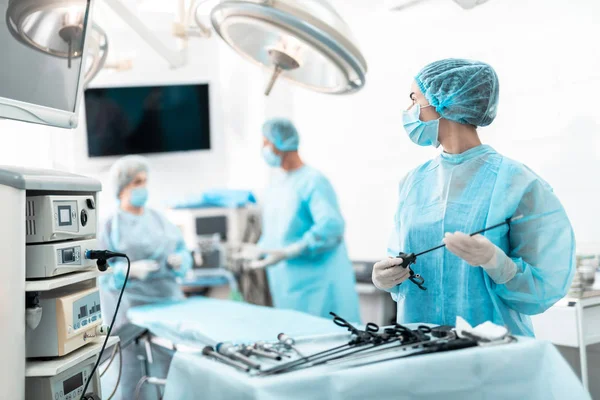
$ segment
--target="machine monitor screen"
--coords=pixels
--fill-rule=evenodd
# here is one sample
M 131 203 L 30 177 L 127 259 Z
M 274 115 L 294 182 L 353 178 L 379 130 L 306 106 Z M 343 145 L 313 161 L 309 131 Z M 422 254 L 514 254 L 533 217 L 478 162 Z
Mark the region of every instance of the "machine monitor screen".
M 212 217 L 202 217 L 196 218 L 196 235 L 201 236 L 208 235 L 219 234 L 222 241 L 227 241 L 228 237 L 228 224 L 226 216 L 216 216 Z
M 63 381 L 63 392 L 65 395 L 72 392 L 80 387 L 84 385 L 83 378 L 83 373 L 79 373 Z
M 71 213 L 71 207 L 69 206 L 58 206 L 59 227 L 60 226 L 69 226 L 72 224 Z
M 65 127 L 74 127 L 83 78 L 84 58 L 88 26 L 91 30 L 91 0 L 0 0 L 0 48 L 3 54 L 0 58 L 0 117 Z
M 85 326 L 94 322 L 100 317 L 100 296 L 98 290 L 78 300 L 73 303 L 72 314 L 73 321 L 72 322 L 74 329 Z
M 68 249 L 64 249 L 62 253 L 62 256 L 63 262 L 68 263 L 74 262 L 75 260 L 75 256 L 74 251 L 76 251 L 72 248 Z
M 209 84 L 190 84 L 185 85 L 120 87 L 87 89 L 84 94 L 86 114 L 88 150 L 89 157 L 118 156 L 132 154 L 163 153 L 202 150 L 210 150 L 210 121 Z

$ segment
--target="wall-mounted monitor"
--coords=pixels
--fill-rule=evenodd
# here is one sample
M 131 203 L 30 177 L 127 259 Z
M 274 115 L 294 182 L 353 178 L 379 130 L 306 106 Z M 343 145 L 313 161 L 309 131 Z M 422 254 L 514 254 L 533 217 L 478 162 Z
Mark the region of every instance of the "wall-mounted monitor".
M 119 156 L 133 154 L 143 154 L 206 150 L 210 149 L 210 113 L 209 84 L 196 84 L 149 86 L 106 87 L 86 89 L 84 97 L 85 101 L 88 153 L 89 157 Z
M 75 128 L 78 122 L 78 106 L 80 102 L 85 65 L 84 59 L 88 34 L 91 30 L 92 19 L 91 14 L 93 0 L 0 0 L 0 117 L 66 128 Z

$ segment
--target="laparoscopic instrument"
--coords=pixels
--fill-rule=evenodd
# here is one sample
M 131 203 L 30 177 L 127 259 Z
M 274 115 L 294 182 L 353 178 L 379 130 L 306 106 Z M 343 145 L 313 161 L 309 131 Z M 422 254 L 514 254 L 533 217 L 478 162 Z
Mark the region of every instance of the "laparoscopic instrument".
M 415 273 L 410 266 L 416 263 L 418 257 L 445 247 L 445 243 L 421 252 L 419 253 L 407 253 L 401 252 L 397 257 L 403 260 L 401 267 L 408 268 L 410 275 L 409 280 L 422 290 L 426 290 L 424 278 L 419 274 Z M 472 233 L 468 236 L 473 236 L 507 225 L 524 217 L 520 214 L 519 216 L 508 218 L 504 222 L 484 228 L 484 229 Z
M 336 325 L 346 328 L 350 334 L 348 342 L 305 356 L 295 348 L 296 341 L 288 335 L 280 334 L 277 341 L 272 343 L 258 342 L 251 344 L 220 343 L 216 349 L 209 346 L 204 348 L 203 355 L 255 377 L 266 377 L 326 365 L 333 365 L 344 368 L 352 368 L 370 364 L 426 354 L 456 350 L 483 345 L 493 345 L 507 343 L 508 332 L 504 337 L 488 341 L 475 335 L 467 336 L 462 329 L 460 333 L 452 326 L 431 326 L 421 325 L 413 329 L 399 324 L 381 329 L 375 323 L 369 323 L 362 329 L 355 326 L 335 313 L 330 313 Z M 285 362 L 281 362 L 286 353 L 297 355 L 295 359 Z

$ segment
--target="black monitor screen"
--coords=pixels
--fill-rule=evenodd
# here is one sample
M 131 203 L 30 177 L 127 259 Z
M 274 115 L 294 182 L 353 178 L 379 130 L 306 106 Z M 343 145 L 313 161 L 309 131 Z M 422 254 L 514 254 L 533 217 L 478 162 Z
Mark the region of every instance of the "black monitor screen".
M 227 241 L 227 231 L 228 227 L 227 222 L 227 217 L 223 216 L 216 216 L 214 217 L 202 217 L 196 218 L 196 233 L 198 236 L 209 235 L 217 234 L 218 233 L 223 241 Z
M 104 88 L 90 89 L 85 91 L 85 101 L 88 143 L 88 153 L 90 157 L 115 156 L 135 154 L 175 152 L 210 149 L 209 84 L 173 86 Z

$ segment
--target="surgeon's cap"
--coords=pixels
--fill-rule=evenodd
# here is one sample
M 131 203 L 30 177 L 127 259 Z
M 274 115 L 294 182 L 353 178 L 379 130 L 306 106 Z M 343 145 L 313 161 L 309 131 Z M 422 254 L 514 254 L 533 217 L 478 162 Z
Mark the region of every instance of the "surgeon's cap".
M 144 172 L 148 173 L 149 169 L 149 165 L 146 158 L 139 156 L 126 156 L 114 163 L 110 171 L 110 177 L 111 185 L 115 192 L 116 197 L 119 198 L 122 191 L 128 184 L 132 182 L 137 173 Z
M 280 151 L 294 151 L 298 150 L 299 144 L 299 135 L 293 123 L 287 119 L 278 118 L 267 121 L 263 126 L 263 135 Z
M 429 102 L 443 118 L 463 124 L 468 124 L 476 126 L 486 126 L 492 123 L 496 116 L 499 97 L 499 83 L 497 75 L 492 67 L 482 62 L 462 59 L 444 59 L 430 64 L 422 69 L 415 78 L 417 84 L 424 95 Z

